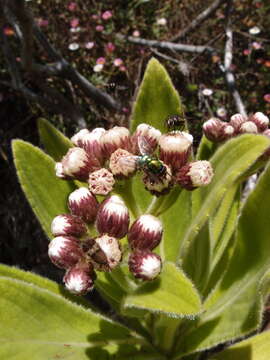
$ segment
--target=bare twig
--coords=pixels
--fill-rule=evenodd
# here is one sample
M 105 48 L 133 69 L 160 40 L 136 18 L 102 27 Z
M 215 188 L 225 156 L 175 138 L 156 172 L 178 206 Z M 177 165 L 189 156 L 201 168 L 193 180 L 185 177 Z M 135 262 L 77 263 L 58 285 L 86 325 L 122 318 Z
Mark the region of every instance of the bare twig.
M 161 41 L 144 39 L 130 36 L 126 37 L 122 36 L 123 35 L 118 35 L 117 37 L 122 40 L 126 40 L 130 42 L 135 44 L 147 46 L 157 48 L 173 50 L 185 52 L 198 53 L 208 52 L 212 53 L 215 49 L 209 46 L 193 45 L 179 44 L 175 44 L 171 42 L 165 41 Z
M 188 76 L 190 72 L 190 66 L 189 64 L 185 62 L 174 58 L 158 51 L 155 49 L 151 48 L 151 51 L 156 55 L 164 59 L 172 62 L 177 64 L 178 65 L 178 69 L 181 71 L 184 76 Z
M 169 40 L 172 41 L 177 41 L 183 38 L 190 32 L 195 29 L 202 23 L 210 17 L 210 15 L 214 13 L 226 0 L 215 0 L 212 4 L 198 15 L 185 29 L 181 30 L 174 36 Z
M 226 26 L 225 31 L 226 35 L 226 39 L 224 55 L 224 74 L 228 88 L 232 95 L 234 99 L 237 110 L 240 113 L 244 116 L 246 116 L 246 110 L 240 95 L 236 87 L 235 77 L 231 68 L 233 56 L 233 32 L 231 26 L 232 0 L 228 0 L 226 12 Z

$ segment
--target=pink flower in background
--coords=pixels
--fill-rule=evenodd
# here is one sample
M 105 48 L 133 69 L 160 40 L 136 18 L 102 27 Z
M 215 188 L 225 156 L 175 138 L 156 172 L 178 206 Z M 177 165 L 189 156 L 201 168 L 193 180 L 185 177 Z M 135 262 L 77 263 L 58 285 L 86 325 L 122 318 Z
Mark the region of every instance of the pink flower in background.
M 68 5 L 68 10 L 71 11 L 75 11 L 75 10 L 77 6 L 78 5 L 74 2 L 70 2 Z
M 125 66 L 123 65 L 121 66 L 120 66 L 119 70 L 123 72 L 125 72 L 127 70 Z
M 100 64 L 104 65 L 106 61 L 107 60 L 103 57 L 99 57 L 96 61 L 96 64 Z
M 243 52 L 244 55 L 247 56 L 251 54 L 251 50 L 249 49 L 244 49 Z
M 270 103 L 270 93 L 266 94 L 265 94 L 263 98 L 265 99 L 263 100 L 269 103 Z
M 77 18 L 75 18 L 71 20 L 70 23 L 71 28 L 76 28 L 79 24 L 79 19 Z
M 115 45 L 112 43 L 110 42 L 106 44 L 105 47 L 106 52 L 111 53 L 115 50 Z
M 94 46 L 95 45 L 94 42 L 89 42 L 85 43 L 85 48 L 88 49 L 92 49 Z
M 102 32 L 104 30 L 104 26 L 100 25 L 97 25 L 95 29 L 97 30 L 95 31 Z
M 123 64 L 123 60 L 120 58 L 116 58 L 113 62 L 114 65 L 118 67 L 122 65 Z
M 132 34 L 134 38 L 135 37 L 139 37 L 140 36 L 140 32 L 138 30 L 134 30 Z
M 112 12 L 108 10 L 106 11 L 102 14 L 102 18 L 103 20 L 107 20 L 111 18 L 112 16 Z
M 264 59 L 263 58 L 260 58 L 256 59 L 256 61 L 258 64 L 262 64 L 264 61 Z
M 258 50 L 262 48 L 262 44 L 258 42 L 253 42 L 252 45 L 253 49 Z
M 39 18 L 37 21 L 38 26 L 43 27 L 44 27 L 48 26 L 49 22 L 49 21 L 45 19 Z
M 4 34 L 7 36 L 13 36 L 15 33 L 13 29 L 11 27 L 7 26 L 5 27 L 4 28 Z

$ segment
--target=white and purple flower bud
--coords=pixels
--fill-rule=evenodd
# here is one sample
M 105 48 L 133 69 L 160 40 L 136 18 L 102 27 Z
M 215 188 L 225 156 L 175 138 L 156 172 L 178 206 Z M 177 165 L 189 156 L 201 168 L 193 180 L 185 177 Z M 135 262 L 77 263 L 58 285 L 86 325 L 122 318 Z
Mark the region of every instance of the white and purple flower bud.
M 199 187 L 208 185 L 211 181 L 213 177 L 214 173 L 210 162 L 206 161 L 196 161 L 188 164 L 181 168 L 176 175 L 176 182 L 182 187 L 188 190 L 193 190 Z
M 127 234 L 129 225 L 129 214 L 128 209 L 125 204 L 123 200 L 117 195 L 113 195 L 102 202 L 97 213 L 96 224 L 97 229 L 100 234 L 107 234 L 114 237 L 119 239 L 124 237 Z
M 228 139 L 234 136 L 235 135 L 235 131 L 234 127 L 227 123 L 225 123 L 223 127 L 224 139 Z
M 66 235 L 69 236 L 69 235 L 79 237 L 87 233 L 87 228 L 83 220 L 75 216 L 68 214 L 62 214 L 57 216 L 53 219 L 53 220 L 51 224 L 51 231 L 54 236 Z
M 193 140 L 193 136 L 185 132 L 175 131 L 170 133 L 163 135 L 159 138 L 159 158 L 172 168 L 172 172 L 176 171 L 184 165 L 185 165 L 188 160 L 191 151 Z
M 67 269 L 73 266 L 80 261 L 80 260 L 84 255 L 82 249 L 81 249 L 79 240 L 74 237 L 70 236 L 57 236 L 50 242 L 48 250 L 48 255 L 50 259 L 57 267 Z
M 55 167 L 55 172 L 57 177 L 63 179 L 70 179 L 70 177 L 66 175 L 65 174 L 63 169 L 63 165 L 62 162 L 56 162 Z
M 137 165 L 136 158 L 134 155 L 127 151 L 123 149 L 117 149 L 117 150 L 113 152 L 110 158 L 109 165 L 109 167 L 114 176 L 121 179 L 122 178 L 126 178 L 130 177 L 135 173 L 137 169 Z
M 149 148 L 149 152 L 152 153 L 156 149 L 158 142 L 159 139 L 161 135 L 161 132 L 157 129 L 147 124 L 141 123 L 143 124 L 138 125 L 135 132 L 134 133 L 131 138 L 131 143 L 132 153 L 136 154 L 141 155 L 141 152 L 138 144 L 138 140 L 141 135 L 145 140 L 146 141 Z
M 239 113 L 237 113 L 231 116 L 229 124 L 234 128 L 236 133 L 239 133 L 240 128 L 242 124 L 246 121 L 247 121 L 247 118 Z
M 255 123 L 257 127 L 259 132 L 263 132 L 268 128 L 269 124 L 269 118 L 261 112 L 256 112 L 256 113 L 251 116 L 250 115 L 249 121 L 251 121 Z
M 69 150 L 67 154 L 63 157 L 62 161 L 63 169 L 63 173 L 67 176 L 81 180 L 87 180 L 89 176 L 89 173 L 94 171 L 100 168 L 100 164 L 97 159 L 88 155 L 85 150 L 79 147 L 74 147 Z
M 167 194 L 170 190 L 173 183 L 173 179 L 172 174 L 170 167 L 163 163 L 164 166 L 166 170 L 162 175 L 155 174 L 155 175 L 146 171 L 143 176 L 142 180 L 145 186 L 145 189 L 149 191 L 152 194 L 156 196 Z
M 96 128 L 91 131 L 91 132 L 86 129 L 81 130 L 71 138 L 71 141 L 77 146 L 82 148 L 91 156 L 92 156 L 96 157 L 99 161 L 101 164 L 103 161 L 102 148 L 100 140 L 101 136 L 107 131 L 103 128 Z
M 98 209 L 99 204 L 94 194 L 91 193 L 87 188 L 83 187 L 82 187 L 70 193 L 68 200 L 68 205 L 70 210 L 73 215 L 77 216 L 87 223 L 90 223 L 94 221 L 96 217 Z
M 156 254 L 146 250 L 144 251 L 139 251 L 139 250 L 130 254 L 129 259 L 129 269 L 130 271 L 136 278 L 148 281 L 154 279 L 160 274 L 162 266 L 162 262 L 160 256 Z
M 114 269 L 120 262 L 122 258 L 122 254 L 119 242 L 116 238 L 105 234 L 101 236 L 94 239 L 90 239 L 86 241 L 86 246 L 87 244 L 88 249 L 86 253 L 93 265 L 96 270 L 103 271 L 110 271 Z
M 156 217 L 152 215 L 148 214 L 144 214 L 139 217 L 132 225 L 128 233 L 128 240 L 131 250 L 152 250 L 159 245 L 163 233 L 163 229 L 161 221 Z
M 266 151 L 261 155 L 261 159 L 264 160 L 268 160 L 270 157 L 270 147 L 268 147 Z M 270 129 L 268 129 L 264 131 L 263 134 L 264 135 L 268 137 L 269 139 L 270 137 Z
M 228 138 L 228 135 L 224 130 L 228 124 L 216 118 L 212 118 L 208 120 L 203 124 L 203 132 L 207 139 L 208 139 L 213 142 L 221 142 Z M 233 132 L 231 128 L 229 132 Z
M 241 125 L 239 129 L 239 133 L 244 134 L 242 133 L 246 133 L 257 134 L 258 133 L 258 129 L 256 124 L 254 122 L 250 121 L 247 121 L 245 122 Z
M 87 293 L 93 289 L 96 276 L 96 275 L 93 269 L 93 266 L 90 262 L 89 264 L 83 263 L 78 263 L 77 265 L 67 270 L 67 271 L 63 279 L 66 288 L 72 293 L 78 295 L 83 295 Z
M 89 189 L 93 194 L 98 195 L 105 195 L 109 194 L 112 190 L 115 183 L 114 177 L 112 173 L 108 170 L 106 168 L 102 168 L 98 170 L 91 173 L 88 180 Z
M 107 159 L 110 157 L 113 152 L 120 148 L 127 150 L 129 150 L 130 144 L 130 134 L 128 128 L 116 126 L 106 131 L 100 138 L 100 140 L 104 157 Z

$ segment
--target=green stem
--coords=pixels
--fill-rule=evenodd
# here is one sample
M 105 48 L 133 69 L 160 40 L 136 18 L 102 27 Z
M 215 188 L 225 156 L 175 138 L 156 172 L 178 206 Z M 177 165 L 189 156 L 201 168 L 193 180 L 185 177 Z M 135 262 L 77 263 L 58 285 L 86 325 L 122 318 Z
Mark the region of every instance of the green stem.
M 180 187 L 177 186 L 173 188 L 169 194 L 158 197 L 155 197 L 149 206 L 146 212 L 155 216 L 159 216 L 160 215 L 169 209 L 176 201 L 180 194 L 182 190 Z
M 136 199 L 132 190 L 132 179 L 127 179 L 129 180 L 125 180 L 121 183 L 117 183 L 114 189 L 114 192 L 120 195 L 124 200 L 126 205 L 130 210 L 132 214 L 135 219 L 140 216 L 141 212 L 141 210 L 138 205 Z

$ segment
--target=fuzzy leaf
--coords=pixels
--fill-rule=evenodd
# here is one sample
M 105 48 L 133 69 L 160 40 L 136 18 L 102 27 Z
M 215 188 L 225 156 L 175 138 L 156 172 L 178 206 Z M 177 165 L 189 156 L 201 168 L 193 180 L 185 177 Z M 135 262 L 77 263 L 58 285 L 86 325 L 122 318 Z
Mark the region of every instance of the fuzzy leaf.
M 71 141 L 58 130 L 48 121 L 46 119 L 40 118 L 38 121 L 38 129 L 41 141 L 43 144 L 48 154 L 56 161 L 60 161 L 65 154 L 67 153 L 68 149 L 74 146 Z
M 217 149 L 218 145 L 216 143 L 212 142 L 209 140 L 203 135 L 199 145 L 196 157 L 197 160 L 209 160 L 214 154 Z
M 197 189 L 193 193 L 193 219 L 183 238 L 180 254 L 182 258 L 186 258 L 191 243 L 207 220 L 214 212 L 225 193 L 237 180 L 269 146 L 269 141 L 265 136 L 253 135 L 242 135 L 227 142 L 217 151 L 211 161 L 215 174 L 211 184 L 204 188 Z
M 131 131 L 133 132 L 140 123 L 146 123 L 158 129 L 162 132 L 166 132 L 167 130 L 165 123 L 165 119 L 169 116 L 178 114 L 183 116 L 183 109 L 179 95 L 175 89 L 167 72 L 163 66 L 153 57 L 149 62 L 145 71 L 144 77 L 141 85 L 138 94 L 133 110 L 131 122 Z
M 200 298 L 191 282 L 180 269 L 179 269 L 172 263 L 165 263 L 164 267 L 160 276 L 155 280 L 149 283 L 146 283 L 141 286 L 133 293 L 128 295 L 124 300 L 123 306 L 129 308 L 135 308 L 144 309 L 154 313 L 159 313 L 171 317 L 195 317 L 200 311 Z
M 269 360 L 270 356 L 270 350 L 269 346 L 270 340 L 270 331 L 266 331 L 262 333 L 240 342 L 211 357 L 212 360 L 237 360 L 241 359 L 250 360 Z
M 6 326 L 1 326 L 0 333 L 1 344 L 0 351 L 0 359 L 27 360 L 45 360 L 57 358 L 63 359 L 68 358 L 84 360 L 97 359 L 93 355 L 93 349 L 102 348 L 106 351 L 113 352 L 117 352 L 117 343 L 137 343 L 140 339 L 132 337 L 128 330 L 122 326 L 68 301 L 62 297 L 51 292 L 31 284 L 5 277 L 0 277 L 0 289 L 1 293 L 0 302 L 0 314 L 2 322 Z
M 204 306 L 206 311 L 201 318 L 195 329 L 185 336 L 185 344 L 180 344 L 182 351 L 197 351 L 212 347 L 220 343 L 232 340 L 246 335 L 257 329 L 261 324 L 264 296 L 269 292 L 270 266 L 270 244 L 269 240 L 270 224 L 269 220 L 270 206 L 270 194 L 269 190 L 270 176 L 270 168 L 269 166 L 261 176 L 255 189 L 250 195 L 244 206 L 239 222 L 236 245 L 230 264 L 224 278 L 215 290 L 207 300 Z
M 70 192 L 74 191 L 74 185 L 70 182 L 65 181 L 56 177 L 54 168 L 55 164 L 51 158 L 36 147 L 26 142 L 19 140 L 14 140 L 12 144 L 14 159 L 17 172 L 21 186 L 34 212 L 48 236 L 51 236 L 50 224 L 54 217 L 60 214 L 68 212 L 67 205 L 67 198 Z

